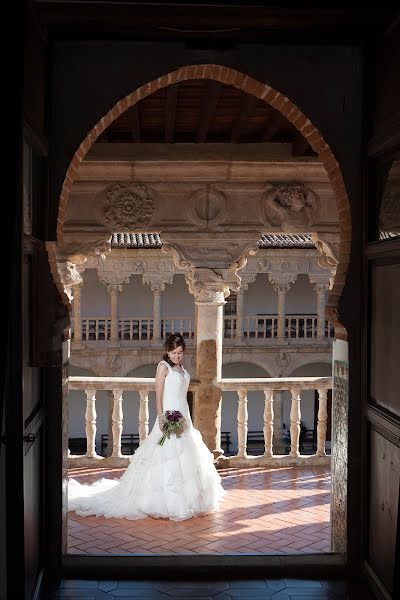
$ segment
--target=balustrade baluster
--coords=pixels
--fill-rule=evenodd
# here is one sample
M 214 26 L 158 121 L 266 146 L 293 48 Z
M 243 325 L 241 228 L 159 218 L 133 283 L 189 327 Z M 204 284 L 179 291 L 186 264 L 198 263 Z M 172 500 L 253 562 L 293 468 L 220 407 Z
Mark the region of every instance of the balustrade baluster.
M 149 417 L 148 400 L 149 402 L 148 396 L 149 392 L 146 388 L 146 390 L 139 390 L 140 399 L 139 410 L 139 436 L 140 444 L 148 436 L 149 428 Z
M 86 428 L 85 426 L 86 434 L 87 448 L 86 457 L 90 458 L 94 458 L 97 456 L 95 446 L 97 428 L 96 425 L 97 416 L 96 412 L 95 403 L 96 399 L 95 394 L 95 390 L 91 390 L 87 389 L 89 390 L 85 390 L 86 396 L 86 409 L 85 416 Z
M 273 456 L 273 439 L 274 421 L 273 398 L 273 390 L 264 390 L 264 394 L 265 398 L 264 403 L 264 428 L 263 426 L 265 449 L 264 456 L 269 457 Z
M 301 414 L 300 407 L 300 399 L 301 401 L 300 391 L 296 390 L 291 390 L 291 400 L 290 423 L 290 427 L 291 447 L 290 456 L 298 457 L 300 456 L 299 447 L 300 425 Z
M 327 417 L 327 391 L 319 389 L 318 391 L 319 401 L 318 417 L 317 430 L 317 447 L 316 456 L 326 456 L 325 444 L 326 444 Z
M 238 452 L 237 456 L 243 458 L 247 457 L 247 437 L 248 427 L 247 392 L 244 388 L 237 391 L 238 395 L 238 411 L 237 415 L 238 429 Z
M 113 444 L 112 458 L 122 458 L 121 447 L 121 439 L 123 427 L 123 420 L 122 399 L 123 391 L 120 389 L 114 389 L 113 394 L 114 400 L 112 418 Z

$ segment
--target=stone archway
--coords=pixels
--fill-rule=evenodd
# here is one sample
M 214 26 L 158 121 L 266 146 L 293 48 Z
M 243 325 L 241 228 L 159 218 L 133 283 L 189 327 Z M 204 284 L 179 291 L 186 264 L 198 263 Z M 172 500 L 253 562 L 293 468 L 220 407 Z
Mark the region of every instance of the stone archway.
M 190 79 L 211 79 L 235 87 L 268 103 L 294 125 L 317 154 L 325 168 L 335 194 L 340 226 L 340 249 L 335 279 L 326 306 L 326 317 L 334 325 L 337 339 L 347 339 L 347 333 L 340 321 L 338 313 L 339 302 L 344 286 L 350 257 L 351 239 L 351 222 L 350 205 L 340 167 L 332 151 L 318 130 L 294 103 L 281 93 L 268 85 L 234 69 L 220 65 L 207 64 L 203 65 L 188 65 L 161 76 L 132 92 L 116 103 L 96 124 L 82 142 L 73 157 L 65 176 L 60 197 L 57 232 L 57 243 L 62 245 L 64 220 L 69 197 L 79 167 L 89 150 L 106 128 L 125 111 L 147 96 L 167 86 Z M 56 255 L 53 244 L 48 244 L 49 258 L 52 272 L 62 297 L 66 297 L 61 283 L 56 263 Z

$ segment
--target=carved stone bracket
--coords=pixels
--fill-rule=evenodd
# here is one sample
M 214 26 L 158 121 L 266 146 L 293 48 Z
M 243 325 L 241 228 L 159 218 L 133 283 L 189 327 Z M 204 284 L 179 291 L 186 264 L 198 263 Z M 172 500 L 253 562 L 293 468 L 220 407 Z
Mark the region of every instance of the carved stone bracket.
M 65 293 L 71 302 L 73 298 L 73 288 L 83 283 L 81 273 L 85 270 L 85 266 L 89 256 L 95 256 L 102 260 L 104 260 L 109 252 L 111 252 L 111 241 L 109 237 L 106 239 L 98 239 L 77 243 L 67 243 L 60 246 L 55 246 L 55 251 L 58 270 Z
M 329 286 L 332 290 L 335 275 L 336 275 L 337 266 L 339 262 L 340 238 L 339 234 L 331 233 L 323 233 L 320 232 L 311 234 L 311 236 L 316 248 L 320 253 L 321 255 L 318 261 L 319 267 L 330 270 Z

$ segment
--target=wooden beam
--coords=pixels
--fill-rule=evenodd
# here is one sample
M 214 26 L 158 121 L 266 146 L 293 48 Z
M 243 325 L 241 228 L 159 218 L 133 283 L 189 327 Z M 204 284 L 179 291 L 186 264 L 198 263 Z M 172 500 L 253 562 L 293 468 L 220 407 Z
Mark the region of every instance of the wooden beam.
M 230 141 L 233 142 L 238 142 L 240 138 L 242 132 L 247 122 L 250 115 L 253 111 L 256 105 L 257 98 L 254 96 L 248 94 L 244 94 L 241 101 L 240 113 L 237 119 L 233 124 L 231 132 Z
M 292 141 L 292 155 L 295 156 L 301 156 L 305 154 L 306 150 L 310 149 L 309 148 L 309 145 L 305 137 L 304 137 L 299 131 L 294 137 Z
M 201 109 L 201 115 L 197 131 L 196 139 L 197 143 L 204 143 L 206 140 L 209 128 L 214 117 L 215 112 L 222 90 L 222 85 L 219 81 L 210 80 L 206 87 Z
M 173 143 L 174 139 L 175 126 L 176 110 L 178 94 L 179 84 L 175 84 L 167 87 L 166 90 L 165 118 L 165 143 Z
M 261 142 L 267 142 L 272 140 L 272 139 L 279 129 L 281 121 L 281 114 L 275 110 L 272 115 L 269 117 L 261 134 Z
M 132 142 L 139 143 L 141 138 L 141 134 L 140 119 L 138 105 L 136 104 L 128 110 L 127 116 L 128 120 L 128 124 L 131 130 Z

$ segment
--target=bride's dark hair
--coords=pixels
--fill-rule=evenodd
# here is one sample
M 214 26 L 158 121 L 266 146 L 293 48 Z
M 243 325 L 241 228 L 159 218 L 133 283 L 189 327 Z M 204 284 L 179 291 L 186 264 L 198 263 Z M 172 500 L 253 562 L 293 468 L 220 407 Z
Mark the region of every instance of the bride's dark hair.
M 173 350 L 181 346 L 185 351 L 185 342 L 183 337 L 179 334 L 171 334 L 166 337 L 164 347 L 166 351 L 162 359 L 167 362 L 170 366 L 174 366 L 174 363 L 169 359 L 168 352 Z

